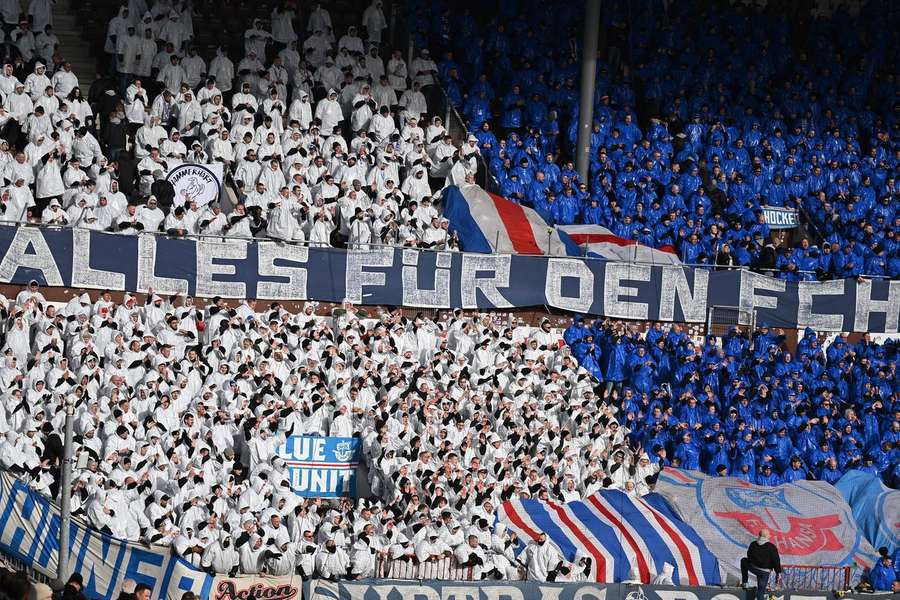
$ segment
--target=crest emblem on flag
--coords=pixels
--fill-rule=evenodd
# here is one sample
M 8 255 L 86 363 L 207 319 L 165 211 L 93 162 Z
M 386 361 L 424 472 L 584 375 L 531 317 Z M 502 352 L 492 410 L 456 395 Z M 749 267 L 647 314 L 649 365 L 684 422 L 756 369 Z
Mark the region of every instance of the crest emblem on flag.
M 785 491 L 782 489 L 776 489 L 772 491 L 761 491 L 753 489 L 741 488 L 726 488 L 725 493 L 732 502 L 737 506 L 746 509 L 751 510 L 771 508 L 783 510 L 796 514 L 801 514 L 785 499 Z
M 342 442 L 337 444 L 333 452 L 336 460 L 340 462 L 348 462 L 352 457 L 353 451 L 349 442 Z

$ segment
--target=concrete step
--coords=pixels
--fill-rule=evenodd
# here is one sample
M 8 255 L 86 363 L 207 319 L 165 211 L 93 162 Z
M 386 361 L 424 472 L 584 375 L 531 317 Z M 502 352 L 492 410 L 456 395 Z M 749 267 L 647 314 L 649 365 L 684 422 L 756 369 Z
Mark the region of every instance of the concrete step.
M 76 47 L 80 47 L 89 48 L 88 44 L 84 42 L 82 34 L 73 32 L 71 33 L 58 33 L 56 34 L 60 41 L 60 44 L 67 44 Z
M 83 36 L 79 33 L 56 33 L 61 45 L 66 45 L 72 47 L 83 47 L 87 52 L 90 46 L 83 41 Z
M 77 21 L 75 13 L 72 9 L 70 0 L 58 0 L 53 8 L 53 14 L 54 30 L 60 41 L 60 52 L 72 65 L 72 69 L 78 78 L 80 87 L 86 92 L 96 77 L 96 61 L 91 52 L 91 42 L 84 39 L 82 30 Z
M 92 60 L 82 60 L 80 61 L 69 61 L 72 65 L 73 70 L 79 78 L 80 81 L 82 78 L 82 74 L 93 75 L 91 72 L 96 70 L 96 63 Z
M 93 56 L 88 47 L 73 43 L 67 43 L 66 40 L 60 39 L 60 51 L 64 56 L 70 60 L 77 58 L 85 58 Z
M 54 29 L 63 30 L 74 29 L 77 25 L 77 21 L 74 14 L 61 13 L 54 11 L 53 15 L 54 23 Z
M 71 51 L 63 53 L 64 58 L 74 65 L 92 65 L 96 62 L 93 56 L 80 52 Z

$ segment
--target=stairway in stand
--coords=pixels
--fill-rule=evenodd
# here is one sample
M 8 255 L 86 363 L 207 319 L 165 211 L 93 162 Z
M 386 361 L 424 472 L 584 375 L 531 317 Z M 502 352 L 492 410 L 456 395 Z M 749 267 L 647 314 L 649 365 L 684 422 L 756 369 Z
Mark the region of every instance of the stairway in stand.
M 86 95 L 96 76 L 97 69 L 95 59 L 90 52 L 91 44 L 84 39 L 84 34 L 76 22 L 75 11 L 71 9 L 70 0 L 57 0 L 53 10 L 53 24 L 55 32 L 60 41 L 60 54 L 72 64 L 72 68 L 78 79 L 82 93 Z

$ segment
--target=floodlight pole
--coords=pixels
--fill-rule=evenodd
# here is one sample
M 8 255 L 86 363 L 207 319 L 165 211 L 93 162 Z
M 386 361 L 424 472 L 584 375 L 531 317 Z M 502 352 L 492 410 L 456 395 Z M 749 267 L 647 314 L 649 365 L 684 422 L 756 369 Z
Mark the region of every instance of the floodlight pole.
M 581 181 L 588 182 L 590 155 L 591 136 L 593 117 L 593 103 L 596 72 L 597 52 L 600 23 L 600 6 L 601 0 L 586 0 L 585 9 L 581 63 L 581 72 L 579 118 L 576 153 L 576 168 Z
M 61 513 L 59 533 L 59 545 L 57 561 L 57 575 L 55 583 L 58 589 L 65 585 L 68 576 L 69 558 L 69 545 L 71 513 L 71 494 L 73 466 L 73 425 L 75 409 L 74 402 L 68 397 L 65 402 L 65 418 L 63 450 L 64 454 L 61 466 L 60 499 L 60 509 Z

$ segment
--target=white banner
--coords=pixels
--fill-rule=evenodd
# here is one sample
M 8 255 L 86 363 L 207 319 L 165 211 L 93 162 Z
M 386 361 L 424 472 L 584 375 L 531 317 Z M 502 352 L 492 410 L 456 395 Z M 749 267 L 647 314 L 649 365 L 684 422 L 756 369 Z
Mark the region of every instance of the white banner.
M 896 334 L 900 323 L 900 280 L 853 278 L 819 282 L 789 282 L 748 271 L 719 271 L 670 265 L 631 264 L 597 260 L 421 251 L 408 248 L 374 248 L 365 251 L 296 246 L 268 240 L 253 241 L 221 238 L 181 239 L 147 233 L 133 236 L 78 229 L 0 226 L 0 281 L 25 285 L 34 278 L 40 285 L 144 292 L 152 286 L 158 293 L 227 298 L 306 299 L 442 309 L 456 307 L 501 311 L 514 307 L 551 306 L 584 314 L 639 320 L 705 323 L 711 306 L 735 306 L 757 312 L 757 321 L 766 321 L 772 327 Z
M 204 164 L 184 163 L 169 169 L 166 178 L 173 186 L 175 190 L 174 206 L 185 206 L 195 201 L 199 206 L 203 206 L 219 199 L 222 188 L 224 174 L 222 163 L 217 162 L 210 164 Z
M 306 597 L 312 600 L 399 600 L 404 599 L 427 600 L 530 600 L 544 599 L 565 600 L 743 600 L 755 594 L 735 587 L 701 586 L 682 587 L 650 585 L 585 583 L 541 583 L 529 581 L 496 581 L 462 582 L 375 580 L 358 582 L 342 581 L 336 582 L 315 579 L 306 581 Z M 808 590 L 781 590 L 767 597 L 781 600 L 828 600 L 837 596 L 833 591 L 825 588 L 819 592 Z M 858 600 L 866 598 L 866 594 L 842 595 L 843 600 Z
M 110 600 L 117 598 L 124 580 L 128 579 L 149 585 L 153 591 L 153 600 L 179 600 L 185 591 L 192 591 L 201 598 L 208 598 L 213 578 L 194 567 L 164 547 L 148 547 L 119 540 L 93 529 L 80 519 L 73 519 L 70 528 L 70 560 L 67 576 L 77 571 L 83 576 L 85 584 L 84 593 L 88 598 Z M 60 516 L 56 505 L 4 471 L 0 477 L 0 550 L 47 576 L 55 578 L 57 569 Z

